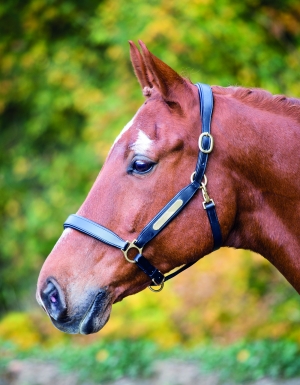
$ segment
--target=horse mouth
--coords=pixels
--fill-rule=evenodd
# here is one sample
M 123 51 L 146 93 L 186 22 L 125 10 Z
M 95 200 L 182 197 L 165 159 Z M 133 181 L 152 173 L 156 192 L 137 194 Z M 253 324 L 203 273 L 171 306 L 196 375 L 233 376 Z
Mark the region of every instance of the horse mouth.
M 100 290 L 97 294 L 89 307 L 86 312 L 80 323 L 79 328 L 79 333 L 85 335 L 95 333 L 99 331 L 106 324 L 109 319 L 112 305 L 109 297 L 106 290 Z

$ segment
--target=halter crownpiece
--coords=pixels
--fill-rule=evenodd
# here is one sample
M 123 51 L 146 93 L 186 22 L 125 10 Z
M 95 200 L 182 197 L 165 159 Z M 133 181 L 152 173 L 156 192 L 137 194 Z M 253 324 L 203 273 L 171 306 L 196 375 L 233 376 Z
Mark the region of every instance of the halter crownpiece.
M 214 245 L 213 250 L 220 248 L 222 244 L 222 236 L 221 229 L 217 215 L 214 201 L 209 197 L 206 186 L 207 180 L 205 173 L 209 154 L 212 152 L 214 143 L 210 130 L 211 120 L 213 108 L 213 96 L 211 87 L 205 84 L 196 83 L 198 90 L 200 102 L 200 113 L 202 124 L 202 132 L 199 138 L 199 152 L 195 171 L 191 177 L 191 183 L 178 192 L 165 206 L 144 228 L 139 235 L 137 239 L 131 242 L 124 240 L 112 231 L 97 223 L 81 216 L 73 214 L 69 216 L 64 224 L 64 228 L 73 228 L 115 248 L 119 248 L 123 253 L 126 260 L 131 263 L 135 263 L 151 279 L 152 283 L 149 287 L 151 290 L 157 292 L 162 290 L 165 281 L 169 280 L 195 263 L 193 262 L 185 265 L 173 273 L 170 274 L 166 277 L 143 256 L 143 248 L 149 242 L 173 220 L 183 209 L 200 188 L 202 190 L 203 200 L 203 207 L 206 211 L 210 224 L 213 236 Z M 128 257 L 128 251 L 135 248 L 138 253 L 133 260 Z M 159 289 L 153 289 L 156 285 Z

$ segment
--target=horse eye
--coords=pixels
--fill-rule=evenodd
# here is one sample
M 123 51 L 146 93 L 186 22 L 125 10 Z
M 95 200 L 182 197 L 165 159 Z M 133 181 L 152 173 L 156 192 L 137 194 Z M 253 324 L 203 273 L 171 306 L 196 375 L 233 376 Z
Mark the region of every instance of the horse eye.
M 152 161 L 147 159 L 135 159 L 137 160 L 133 160 L 133 161 L 130 168 L 129 169 L 130 172 L 140 174 L 144 174 L 151 171 L 153 168 L 155 164 L 156 163 Z

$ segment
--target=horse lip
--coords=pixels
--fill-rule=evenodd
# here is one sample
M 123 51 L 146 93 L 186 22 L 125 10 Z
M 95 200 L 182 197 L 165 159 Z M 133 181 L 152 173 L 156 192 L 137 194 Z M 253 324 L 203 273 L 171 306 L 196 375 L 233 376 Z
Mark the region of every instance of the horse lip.
M 101 289 L 96 295 L 81 321 L 79 327 L 79 334 L 89 334 L 98 332 L 106 323 L 108 321 L 110 313 L 109 310 L 111 306 L 110 304 L 109 297 L 105 289 Z

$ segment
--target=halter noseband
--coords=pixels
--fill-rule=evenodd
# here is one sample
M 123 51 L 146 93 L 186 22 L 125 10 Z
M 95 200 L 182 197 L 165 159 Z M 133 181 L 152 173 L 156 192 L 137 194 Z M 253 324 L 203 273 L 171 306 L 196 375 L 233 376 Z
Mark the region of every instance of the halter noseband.
M 205 173 L 209 154 L 213 148 L 213 138 L 210 132 L 211 119 L 213 108 L 213 96 L 211 87 L 205 84 L 196 83 L 198 90 L 200 101 L 200 114 L 202 122 L 202 132 L 199 138 L 199 152 L 195 171 L 191 177 L 191 183 L 180 191 L 176 196 L 172 198 L 158 214 L 146 225 L 139 235 L 137 239 L 131 242 L 124 240 L 112 231 L 86 218 L 74 214 L 69 216 L 64 224 L 64 228 L 72 228 L 88 235 L 102 242 L 119 249 L 122 251 L 126 260 L 131 263 L 135 263 L 152 280 L 152 284 L 148 287 L 153 291 L 161 291 L 165 281 L 169 280 L 195 263 L 195 262 L 190 263 L 183 266 L 181 268 L 165 277 L 162 273 L 149 262 L 142 254 L 144 246 L 149 242 L 173 220 L 183 209 L 200 188 L 204 199 L 203 207 L 206 211 L 210 223 L 213 236 L 214 244 L 213 250 L 220 248 L 222 244 L 222 234 L 215 207 L 215 203 L 209 196 L 206 188 L 207 180 Z M 132 249 L 136 249 L 138 253 L 133 260 L 128 257 L 128 252 Z M 155 285 L 160 287 L 154 290 Z

